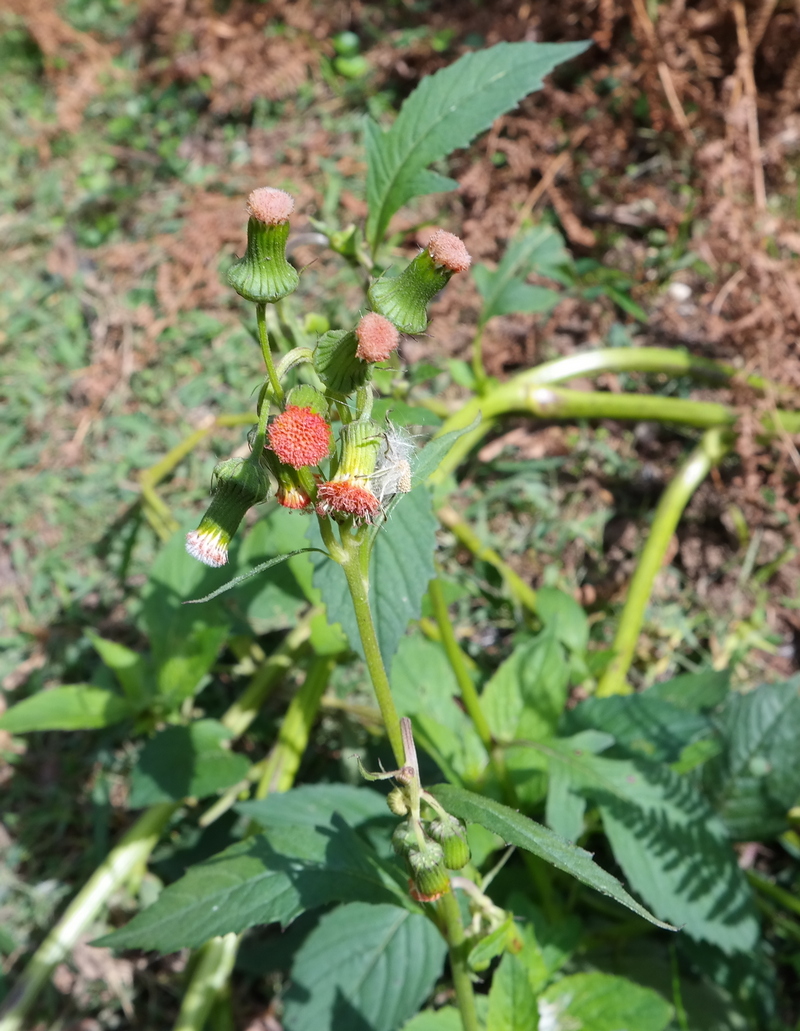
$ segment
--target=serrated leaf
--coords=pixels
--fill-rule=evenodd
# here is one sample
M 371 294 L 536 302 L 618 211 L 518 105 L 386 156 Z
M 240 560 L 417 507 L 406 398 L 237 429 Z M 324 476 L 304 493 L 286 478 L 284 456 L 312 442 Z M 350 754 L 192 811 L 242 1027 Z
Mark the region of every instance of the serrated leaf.
M 435 572 L 433 554 L 436 543 L 437 522 L 432 510 L 430 491 L 421 485 L 400 499 L 387 523 L 381 527 L 375 538 L 370 565 L 370 601 L 384 663 L 390 668 L 393 657 L 410 621 L 420 616 L 422 599 Z M 342 568 L 326 557 L 316 555 L 311 557 L 315 566 L 314 587 L 319 590 L 330 622 L 339 622 L 353 649 L 363 655 L 352 603 Z M 318 527 L 312 523 L 308 535 L 313 544 L 320 540 Z
M 682 927 L 693 938 L 712 943 L 726 952 L 748 950 L 758 941 L 759 929 L 751 892 L 723 826 L 691 782 L 665 767 L 638 760 L 614 760 L 595 755 L 565 739 L 535 745 L 570 776 L 574 788 L 598 803 L 604 827 L 616 859 L 634 889 L 660 917 Z
M 800 799 L 800 766 L 797 762 L 797 742 L 800 737 L 800 680 L 794 678 L 788 682 L 761 686 L 745 695 L 730 694 L 716 722 L 723 747 L 722 754 L 708 763 L 704 771 L 704 783 L 732 836 L 743 841 L 776 836 L 788 828 L 786 811 Z
M 165 728 L 147 742 L 132 773 L 131 792 L 128 802 L 129 808 L 138 808 L 166 801 L 178 801 L 187 797 L 202 799 L 239 782 L 245 777 L 251 765 L 245 756 L 233 753 L 223 747 L 223 742 L 232 738 L 232 733 L 214 719 L 201 719 L 188 726 L 174 726 Z
M 344 1029 L 378 1031 L 394 1031 L 417 1010 L 431 992 L 441 972 L 446 952 L 445 942 L 432 923 L 421 914 L 408 912 L 393 906 L 354 903 L 339 907 L 324 916 L 298 952 L 291 974 L 291 985 L 286 995 L 283 1022 L 292 1031 L 340 1031 Z
M 119 722 L 134 714 L 136 710 L 130 701 L 111 690 L 87 684 L 80 684 L 42 690 L 30 697 L 11 706 L 0 718 L 0 729 L 16 734 L 48 730 L 76 730 L 104 728 Z
M 657 919 L 628 893 L 618 880 L 594 863 L 590 853 L 561 839 L 552 831 L 515 811 L 488 798 L 448 785 L 438 785 L 430 790 L 448 812 L 468 822 L 478 823 L 497 834 L 505 841 L 538 855 L 547 862 L 617 901 L 650 922 L 669 930 L 676 930 L 672 926 Z
M 420 175 L 431 163 L 469 144 L 476 135 L 489 127 L 498 116 L 514 108 L 523 97 L 540 87 L 543 79 L 556 65 L 586 50 L 587 43 L 550 44 L 521 42 L 500 44 L 482 51 L 465 55 L 448 67 L 423 79 L 404 103 L 391 129 L 385 133 L 371 120 L 366 125 L 368 223 L 367 238 L 374 254 L 379 246 L 392 215 L 421 190 L 442 189 L 444 182 Z
M 482 265 L 477 265 L 472 273 L 484 303 L 479 318 L 480 326 L 495 316 L 520 312 L 533 313 L 549 311 L 563 298 L 558 291 L 539 286 L 532 286 L 524 281 L 533 272 L 552 278 L 562 266 L 569 264 L 571 260 L 560 234 L 549 226 L 539 225 L 517 236 L 508 247 L 497 268 L 493 271 Z
M 213 936 L 239 931 L 257 924 L 279 922 L 285 926 L 301 913 L 335 901 L 357 900 L 410 908 L 414 906 L 398 883 L 399 868 L 385 865 L 366 842 L 336 814 L 327 826 L 282 825 L 236 844 L 208 860 L 191 867 L 179 881 L 165 889 L 154 904 L 136 916 L 128 925 L 95 943 L 116 948 L 143 948 L 167 953 L 185 947 L 195 948 Z
M 489 995 L 488 1019 L 487 1024 L 494 1031 L 535 1031 L 539 1026 L 537 1003 L 529 980 L 527 966 L 521 957 L 507 952 L 503 957 L 493 977 Z
M 583 973 L 565 977 L 546 989 L 539 998 L 540 1027 L 545 1026 L 550 1031 L 664 1031 L 672 1018 L 672 1008 L 659 994 L 623 978 L 600 973 Z

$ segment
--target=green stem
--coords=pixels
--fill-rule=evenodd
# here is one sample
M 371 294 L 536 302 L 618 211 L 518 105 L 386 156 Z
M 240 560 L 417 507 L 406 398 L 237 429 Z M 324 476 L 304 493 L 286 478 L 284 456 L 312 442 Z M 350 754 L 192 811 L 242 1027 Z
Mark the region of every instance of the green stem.
M 484 395 L 488 381 L 483 361 L 482 348 L 482 343 L 484 328 L 485 324 L 481 323 L 478 327 L 472 345 L 472 370 L 475 378 L 476 388 L 479 395 Z
M 141 816 L 91 876 L 31 958 L 19 979 L 0 1008 L 0 1031 L 19 1031 L 26 1026 L 26 1016 L 42 988 L 50 978 L 55 967 L 65 959 L 81 936 L 91 925 L 109 898 L 147 859 L 172 815 L 179 806 L 174 803 L 161 803 L 150 808 Z
M 631 689 L 626 680 L 632 661 L 655 579 L 684 510 L 694 492 L 703 481 L 712 467 L 719 463 L 731 447 L 731 434 L 720 428 L 707 430 L 699 444 L 682 466 L 661 497 L 645 544 L 629 587 L 613 646 L 613 658 L 600 681 L 596 693 L 598 697 L 629 693 Z
M 346 553 L 341 563 L 351 596 L 366 662 L 398 769 L 403 766 L 405 759 L 399 717 L 392 696 L 389 681 L 381 654 L 369 601 L 368 561 L 369 557 L 368 542 L 352 537 L 348 540 Z
M 319 709 L 321 699 L 335 663 L 330 657 L 318 657 L 312 663 L 303 684 L 292 700 L 282 721 L 276 744 L 263 766 L 260 781 L 255 792 L 255 798 L 264 798 L 269 793 L 286 791 L 292 786 L 301 760 L 307 746 L 311 730 Z
M 452 890 L 444 895 L 438 904 L 439 910 L 448 944 L 451 969 L 456 996 L 456 1001 L 464 1031 L 479 1031 L 479 1026 L 472 983 L 467 962 L 467 948 L 461 916 L 457 900 Z
M 266 322 L 266 303 L 256 303 L 256 309 L 257 323 L 260 346 L 274 398 L 278 404 L 283 405 L 284 394 L 278 377 L 270 348 Z
M 224 936 L 212 938 L 198 950 L 190 983 L 183 997 L 179 1014 L 172 1031 L 202 1031 L 208 1017 L 220 992 L 224 990 L 234 966 L 241 935 L 230 933 Z

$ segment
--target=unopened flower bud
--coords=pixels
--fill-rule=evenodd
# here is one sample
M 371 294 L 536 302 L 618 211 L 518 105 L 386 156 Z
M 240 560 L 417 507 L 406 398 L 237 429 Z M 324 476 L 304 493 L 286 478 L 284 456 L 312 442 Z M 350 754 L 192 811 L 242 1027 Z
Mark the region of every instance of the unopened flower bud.
M 375 312 L 368 312 L 360 320 L 355 330 L 357 341 L 356 357 L 367 363 L 373 363 L 387 360 L 396 349 L 399 343 L 400 335 L 396 327 L 385 317 Z
M 435 820 L 430 824 L 429 831 L 430 837 L 442 846 L 445 866 L 449 869 L 454 870 L 461 869 L 469 861 L 471 853 L 466 837 L 466 828 L 455 818 L 449 815 Z
M 197 530 L 190 532 L 186 539 L 186 549 L 189 554 L 209 566 L 218 567 L 228 563 L 228 546 L 248 509 L 266 499 L 269 492 L 269 480 L 266 472 L 253 457 L 246 459 L 229 459 L 216 464 L 212 483 L 212 501 Z
M 434 901 L 450 890 L 450 880 L 443 862 L 443 851 L 440 845 L 432 841 L 426 841 L 425 849 L 411 850 L 407 858 L 411 872 L 412 888 L 412 896 L 420 901 Z
M 390 810 L 394 815 L 401 816 L 407 815 L 408 811 L 408 802 L 405 794 L 400 787 L 395 787 L 388 795 L 386 801 Z
M 372 284 L 368 294 L 373 310 L 393 323 L 402 332 L 416 334 L 424 332 L 428 325 L 427 306 L 433 298 L 447 283 L 452 276 L 469 268 L 472 260 L 462 241 L 456 236 L 443 230 L 437 230 L 431 238 L 426 249 L 419 254 L 399 276 L 393 278 L 383 277 Z
M 397 825 L 392 836 L 392 845 L 396 854 L 405 857 L 414 849 L 418 849 L 418 844 L 416 836 L 413 829 L 407 820 Z
M 316 465 L 330 453 L 331 437 L 330 426 L 324 417 L 310 408 L 290 404 L 271 423 L 268 430 L 268 445 L 281 462 L 297 469 L 307 466 Z
M 285 248 L 290 228 L 289 217 L 294 207 L 294 200 L 287 192 L 277 189 L 265 187 L 253 191 L 248 199 L 247 249 L 243 257 L 236 261 L 227 272 L 227 281 L 243 298 L 256 303 L 274 303 L 295 290 L 300 282 L 298 272 L 286 259 Z

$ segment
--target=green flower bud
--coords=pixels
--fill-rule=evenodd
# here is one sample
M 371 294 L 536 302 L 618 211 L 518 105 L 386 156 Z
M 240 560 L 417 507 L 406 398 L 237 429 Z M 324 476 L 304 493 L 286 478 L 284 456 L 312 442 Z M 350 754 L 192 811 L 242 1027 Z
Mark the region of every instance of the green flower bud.
M 444 857 L 444 863 L 447 868 L 453 870 L 461 869 L 469 861 L 471 853 L 466 837 L 466 829 L 460 821 L 450 815 L 432 821 L 429 830 L 430 837 L 442 846 Z
M 383 277 L 371 285 L 368 294 L 370 303 L 374 311 L 388 319 L 402 332 L 413 334 L 423 333 L 428 326 L 427 305 L 456 272 L 465 271 L 471 265 L 471 259 L 462 241 L 457 237 L 443 230 L 438 230 L 432 237 L 426 249 L 419 254 L 398 277 Z
M 248 509 L 267 498 L 269 491 L 269 479 L 266 471 L 254 457 L 246 459 L 229 459 L 218 463 L 214 470 L 212 488 L 213 499 L 197 530 L 188 534 L 186 540 L 186 550 L 191 555 L 207 565 L 217 567 L 226 564 L 228 559 L 228 546 Z
M 400 787 L 395 787 L 389 794 L 386 799 L 388 807 L 393 814 L 399 816 L 405 816 L 408 812 L 408 805 L 406 796 Z
M 413 897 L 420 901 L 434 901 L 450 890 L 450 879 L 443 862 L 443 851 L 440 845 L 432 841 L 426 841 L 425 849 L 421 850 L 412 850 L 407 858 L 411 871 L 412 888 L 411 892 Z
M 392 845 L 395 853 L 406 858 L 411 851 L 418 848 L 418 844 L 416 836 L 413 829 L 408 821 L 402 821 L 395 829 L 392 836 Z
M 281 190 L 265 187 L 251 192 L 248 201 L 249 219 L 247 229 L 248 242 L 244 256 L 234 263 L 227 273 L 227 281 L 242 297 L 255 303 L 274 303 L 295 290 L 300 282 L 298 272 L 288 261 L 284 252 L 289 232 L 289 218 L 294 206 L 293 197 Z

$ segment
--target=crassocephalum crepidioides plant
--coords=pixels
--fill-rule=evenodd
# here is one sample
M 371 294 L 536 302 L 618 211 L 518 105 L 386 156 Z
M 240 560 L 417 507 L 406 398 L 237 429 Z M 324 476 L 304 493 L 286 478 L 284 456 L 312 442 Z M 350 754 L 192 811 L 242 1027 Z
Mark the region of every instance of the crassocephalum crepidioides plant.
M 325 332 L 314 349 L 299 346 L 275 362 L 267 334 L 265 309 L 296 289 L 300 276 L 287 260 L 285 250 L 294 202 L 285 191 L 262 187 L 248 197 L 247 252 L 228 270 L 228 282 L 243 298 L 255 304 L 260 344 L 267 374 L 258 396 L 257 424 L 248 437 L 251 449 L 248 458 L 223 460 L 214 469 L 211 504 L 196 530 L 186 535 L 189 554 L 215 568 L 227 564 L 229 544 L 249 508 L 272 496 L 289 510 L 315 512 L 328 556 L 343 568 L 353 603 L 367 665 L 399 770 L 394 773 L 399 785 L 389 798 L 394 812 L 407 817 L 394 838 L 409 871 L 409 891 L 419 903 L 436 903 L 431 914 L 450 945 L 455 984 L 465 1029 L 477 1028 L 474 1001 L 464 953 L 464 932 L 447 869 L 461 869 L 470 859 L 464 827 L 421 789 L 409 722 L 398 718 L 380 651 L 369 601 L 369 558 L 374 536 L 393 498 L 411 490 L 414 444 L 402 431 L 372 419 L 374 369 L 397 349 L 401 333 L 420 334 L 428 327 L 427 306 L 454 274 L 469 269 L 470 257 L 461 239 L 441 229 L 434 233 L 427 247 L 398 276 L 378 278 L 368 289 L 370 309 L 350 329 Z M 286 375 L 301 365 L 311 366 L 316 384 L 287 385 Z M 422 803 L 435 812 L 435 820 L 422 820 Z M 333 423 L 340 423 L 335 444 Z

